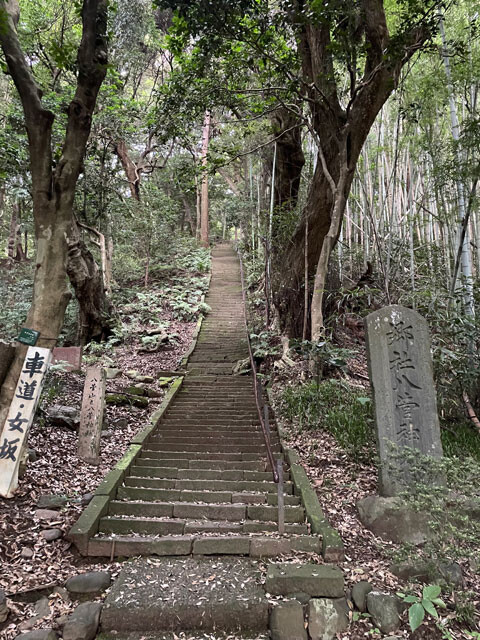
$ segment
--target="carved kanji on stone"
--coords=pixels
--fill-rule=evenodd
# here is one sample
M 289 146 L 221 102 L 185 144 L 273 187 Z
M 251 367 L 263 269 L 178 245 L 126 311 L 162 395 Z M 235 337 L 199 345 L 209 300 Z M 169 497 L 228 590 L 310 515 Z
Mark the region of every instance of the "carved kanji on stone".
M 424 455 L 436 458 L 442 457 L 442 450 L 434 384 L 429 334 L 427 323 L 417 312 L 397 305 L 392 305 L 368 315 L 366 319 L 367 350 L 370 378 L 374 399 L 374 408 L 377 440 L 380 458 L 380 494 L 387 496 L 396 495 L 412 481 L 411 469 L 406 461 L 402 459 L 402 448 L 418 449 Z

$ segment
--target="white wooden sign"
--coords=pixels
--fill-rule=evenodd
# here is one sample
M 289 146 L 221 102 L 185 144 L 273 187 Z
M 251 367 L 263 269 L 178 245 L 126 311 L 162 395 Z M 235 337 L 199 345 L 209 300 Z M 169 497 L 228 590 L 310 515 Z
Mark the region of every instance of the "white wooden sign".
M 43 387 L 45 377 L 51 358 L 51 350 L 33 346 L 28 349 L 17 384 L 14 397 L 10 406 L 9 412 L 0 436 L 0 495 L 6 498 L 13 497 L 14 493 L 18 486 L 18 473 L 22 449 L 27 437 Z

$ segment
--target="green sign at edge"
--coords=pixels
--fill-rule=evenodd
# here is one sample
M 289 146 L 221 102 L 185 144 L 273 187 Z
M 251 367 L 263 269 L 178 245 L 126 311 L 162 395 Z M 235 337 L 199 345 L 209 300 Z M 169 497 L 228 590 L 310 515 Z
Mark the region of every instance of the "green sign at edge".
M 36 343 L 41 333 L 32 329 L 26 328 L 22 328 L 18 337 L 17 341 L 30 346 L 34 346 Z

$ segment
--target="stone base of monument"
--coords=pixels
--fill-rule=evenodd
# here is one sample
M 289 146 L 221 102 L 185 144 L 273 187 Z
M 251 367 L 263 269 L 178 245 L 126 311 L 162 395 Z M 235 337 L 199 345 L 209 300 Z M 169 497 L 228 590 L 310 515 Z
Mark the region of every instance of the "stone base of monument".
M 434 537 L 434 534 L 429 524 L 429 515 L 423 512 L 418 512 L 409 507 L 400 497 L 384 497 L 372 495 L 364 498 L 357 503 L 359 518 L 363 525 L 377 536 L 383 539 L 397 543 L 407 543 L 419 545 Z

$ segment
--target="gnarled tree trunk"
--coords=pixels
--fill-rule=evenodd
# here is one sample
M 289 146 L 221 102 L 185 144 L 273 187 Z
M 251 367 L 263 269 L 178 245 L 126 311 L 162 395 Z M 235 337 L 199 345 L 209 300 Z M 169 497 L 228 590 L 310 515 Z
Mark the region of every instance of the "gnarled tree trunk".
M 66 274 L 68 244 L 75 241 L 76 227 L 73 215 L 73 203 L 75 190 L 91 128 L 91 120 L 99 89 L 105 76 L 107 67 L 106 38 L 107 16 L 107 0 L 84 0 L 82 11 L 83 32 L 78 52 L 78 74 L 76 90 L 68 109 L 68 117 L 61 157 L 55 167 L 53 163 L 52 138 L 53 114 L 43 106 L 39 89 L 21 47 L 16 30 L 19 13 L 17 0 L 0 0 L 0 41 L 9 70 L 22 102 L 29 143 L 30 164 L 32 180 L 33 210 L 37 248 L 35 260 L 36 266 L 32 304 L 27 317 L 27 326 L 40 332 L 38 346 L 53 348 L 62 327 L 66 307 L 70 297 Z M 25 348 L 20 346 L 0 393 L 0 427 L 3 426 L 22 365 Z
M 363 33 L 365 58 L 362 78 L 356 78 L 358 62 L 353 55 L 346 67 L 351 80 L 350 97 L 344 108 L 340 102 L 330 36 L 333 26 L 328 19 L 314 23 L 303 23 L 299 36 L 299 50 L 302 61 L 303 84 L 298 93 L 305 93 L 311 113 L 309 126 L 319 149 L 318 160 L 304 210 L 299 223 L 285 253 L 276 260 L 276 286 L 275 299 L 280 315 L 283 330 L 292 337 L 301 337 L 304 317 L 305 229 L 308 219 L 308 272 L 316 274 L 317 285 L 315 304 L 315 319 L 323 325 L 323 316 L 320 310 L 323 300 L 323 286 L 329 257 L 336 243 L 355 169 L 363 144 L 378 113 L 389 96 L 396 87 L 402 67 L 423 44 L 431 33 L 433 24 L 427 15 L 424 21 L 408 24 L 402 37 L 391 43 L 386 21 L 384 6 L 382 0 L 363 0 L 360 11 L 356 14 L 353 7 L 349 17 L 355 22 L 355 33 Z M 347 20 L 337 25 L 337 40 L 345 28 L 345 41 L 350 43 L 346 49 L 351 55 L 359 41 L 355 43 Z M 318 336 L 322 327 L 316 326 L 311 335 Z M 323 251 L 325 239 L 328 243 Z
M 74 289 L 76 297 L 79 301 L 79 319 L 78 342 L 82 346 L 93 340 L 100 341 L 107 338 L 111 331 L 110 319 L 112 311 L 110 299 L 106 296 L 104 275 L 98 266 L 92 254 L 82 239 L 77 228 L 72 228 L 72 234 L 69 238 L 67 260 L 67 274 Z
M 297 202 L 302 170 L 305 163 L 305 158 L 302 147 L 301 133 L 303 121 L 294 111 L 281 106 L 271 116 L 274 133 L 277 137 L 276 142 L 277 146 L 276 167 L 274 185 L 274 205 L 275 209 L 282 207 L 293 209 Z

